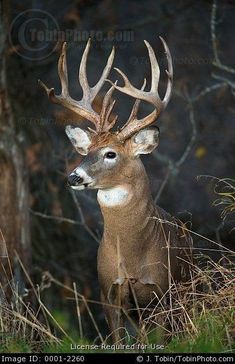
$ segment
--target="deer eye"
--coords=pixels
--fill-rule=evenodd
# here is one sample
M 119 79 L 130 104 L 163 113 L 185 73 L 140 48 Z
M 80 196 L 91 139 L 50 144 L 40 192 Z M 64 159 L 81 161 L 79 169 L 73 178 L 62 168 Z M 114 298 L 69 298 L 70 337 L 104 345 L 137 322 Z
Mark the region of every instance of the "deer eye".
M 105 153 L 104 157 L 109 159 L 113 159 L 117 156 L 115 152 L 110 151 L 106 153 Z

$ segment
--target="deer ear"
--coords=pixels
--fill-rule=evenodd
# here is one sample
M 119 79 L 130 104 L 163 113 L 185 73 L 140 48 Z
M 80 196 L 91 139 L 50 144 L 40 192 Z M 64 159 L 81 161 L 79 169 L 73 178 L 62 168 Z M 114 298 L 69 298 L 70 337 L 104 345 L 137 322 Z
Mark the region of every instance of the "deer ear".
M 160 132 L 158 127 L 154 126 L 141 130 L 132 136 L 131 140 L 133 152 L 134 156 L 137 156 L 141 154 L 148 154 L 150 153 L 158 146 L 159 142 L 159 136 Z
M 87 155 L 88 153 L 89 146 L 91 145 L 91 136 L 90 132 L 82 129 L 78 127 L 74 127 L 69 125 L 70 126 L 66 126 L 65 131 L 70 140 L 77 151 L 82 155 Z

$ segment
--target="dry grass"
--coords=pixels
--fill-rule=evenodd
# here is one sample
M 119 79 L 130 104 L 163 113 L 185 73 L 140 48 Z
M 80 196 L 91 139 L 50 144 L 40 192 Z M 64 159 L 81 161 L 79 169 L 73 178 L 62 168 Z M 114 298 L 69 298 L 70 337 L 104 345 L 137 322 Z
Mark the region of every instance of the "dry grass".
M 160 303 L 156 305 L 154 310 L 150 316 L 146 319 L 146 325 L 158 325 L 160 320 L 162 323 L 162 331 L 165 331 L 171 337 L 180 339 L 187 338 L 193 342 L 197 340 L 197 338 L 203 334 L 202 330 L 208 331 L 203 326 L 214 324 L 221 327 L 221 339 L 231 351 L 234 345 L 235 333 L 235 322 L 234 318 L 235 312 L 235 284 L 234 265 L 231 259 L 223 257 L 220 262 L 216 263 L 207 257 L 207 266 L 202 269 L 195 265 L 192 266 L 192 277 L 188 282 L 180 285 L 172 283 L 168 293 L 172 298 L 173 306 L 168 309 Z M 213 341 L 213 330 L 211 330 L 211 341 Z
M 232 260 L 235 256 L 223 257 L 217 264 L 207 257 L 206 267 L 200 268 L 196 265 L 192 265 L 192 276 L 190 281 L 181 285 L 172 283 L 167 295 L 169 304 L 164 303 L 162 298 L 149 315 L 143 315 L 142 328 L 138 336 L 141 342 L 147 344 L 159 342 L 159 335 L 168 339 L 165 349 L 174 351 L 173 344 L 177 351 L 182 343 L 197 342 L 198 337 L 208 335 L 211 329 L 211 341 L 215 340 L 214 336 L 219 329 L 219 345 L 223 347 L 225 351 L 232 351 L 234 346 L 235 328 L 234 311 L 235 305 L 235 290 L 234 267 Z M 24 298 L 19 296 L 12 286 L 13 293 L 11 305 L 1 301 L 0 312 L 0 329 L 2 334 L 1 351 L 40 351 L 47 345 L 59 348 L 63 341 L 74 343 L 73 339 L 56 320 L 43 303 L 40 298 L 42 290 L 49 289 L 52 283 L 61 286 L 70 293 L 74 293 L 74 303 L 76 307 L 79 331 L 77 336 L 83 341 L 82 318 L 80 311 L 81 303 L 85 304 L 95 328 L 100 342 L 108 342 L 102 336 L 101 332 L 91 312 L 90 305 L 100 304 L 100 302 L 86 300 L 77 290 L 75 284 L 71 287 L 66 286 L 52 277 L 49 273 L 44 273 L 43 280 L 47 284 L 32 288 L 37 301 L 37 311 L 35 312 L 30 305 L 25 303 Z
M 138 333 L 138 341 L 145 344 L 162 343 L 162 337 L 165 341 L 165 351 L 174 352 L 210 352 L 221 351 L 230 352 L 234 350 L 235 328 L 235 278 L 234 271 L 235 253 L 220 244 L 198 234 L 190 230 L 189 232 L 214 245 L 216 251 L 221 253 L 221 259 L 217 262 L 206 256 L 201 254 L 196 257 L 196 263 L 191 263 L 191 278 L 188 282 L 176 285 L 169 276 L 169 290 L 155 305 L 153 310 L 146 309 L 141 311 L 137 304 L 141 324 L 141 328 Z M 70 287 L 63 284 L 56 279 L 48 272 L 43 272 L 41 283 L 35 286 L 16 253 L 17 258 L 26 280 L 30 286 L 31 296 L 26 291 L 24 295 L 20 294 L 12 276 L 8 280 L 8 287 L 11 291 L 11 302 L 7 302 L 4 295 L 5 287 L 0 287 L 0 351 L 14 352 L 37 351 L 45 350 L 45 345 L 51 347 L 53 351 L 61 350 L 68 351 L 70 343 L 85 342 L 83 328 L 83 316 L 80 309 L 82 305 L 86 310 L 97 334 L 96 342 L 107 343 L 109 337 L 104 338 L 91 309 L 93 305 L 102 305 L 98 301 L 88 300 L 78 291 L 75 283 Z M 48 296 L 52 285 L 62 287 L 64 291 L 68 293 L 68 299 L 73 301 L 77 316 L 77 328 L 76 338 L 62 326 L 46 306 L 41 297 L 44 290 Z M 234 182 L 226 179 L 217 181 L 215 192 L 219 195 L 215 204 L 223 207 L 222 215 L 224 218 L 235 211 Z M 137 339 L 127 334 L 126 340 L 134 344 Z M 129 313 L 123 312 L 127 317 Z M 67 346 L 63 347 L 63 341 Z M 8 271 L 12 272 L 11 266 Z
M 227 178 L 225 179 L 218 179 L 214 189 L 215 193 L 219 196 L 218 197 L 214 202 L 214 205 L 219 207 L 222 208 L 221 216 L 224 220 L 225 219 L 235 212 L 235 180 Z

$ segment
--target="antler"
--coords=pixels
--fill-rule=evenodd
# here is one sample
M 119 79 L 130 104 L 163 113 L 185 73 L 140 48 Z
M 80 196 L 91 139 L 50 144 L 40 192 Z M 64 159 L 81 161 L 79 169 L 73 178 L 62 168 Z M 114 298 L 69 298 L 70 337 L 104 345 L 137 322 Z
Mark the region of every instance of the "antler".
M 108 59 L 107 63 L 99 80 L 95 86 L 91 87 L 89 86 L 87 78 L 86 65 L 91 42 L 90 38 L 82 55 L 79 71 L 79 81 L 84 95 L 80 101 L 75 100 L 69 95 L 68 86 L 67 59 L 66 61 L 66 42 L 63 43 L 62 50 L 58 63 L 58 71 L 61 84 L 61 95 L 56 95 L 53 88 L 49 88 L 39 79 L 39 83 L 45 90 L 50 100 L 55 103 L 62 105 L 72 111 L 88 120 L 94 124 L 97 132 L 101 132 L 103 126 L 107 123 L 107 119 L 112 111 L 113 106 L 110 105 L 111 101 L 111 97 L 114 87 L 111 87 L 105 96 L 102 108 L 102 117 L 92 109 L 92 103 L 103 85 L 109 74 L 113 63 L 115 50 L 113 48 Z
M 158 87 L 160 75 L 160 71 L 158 63 L 154 52 L 152 48 L 149 43 L 145 40 L 146 47 L 147 47 L 151 65 L 151 72 L 152 78 L 150 91 L 144 91 L 146 80 L 141 89 L 137 89 L 132 85 L 127 77 L 120 69 L 116 68 L 115 69 L 122 77 L 124 81 L 124 86 L 122 87 L 118 86 L 110 81 L 114 88 L 137 99 L 134 104 L 129 118 L 126 124 L 122 128 L 117 135 L 120 141 L 124 141 L 125 140 L 138 131 L 153 123 L 160 115 L 167 105 L 170 99 L 172 90 L 173 74 L 172 58 L 168 47 L 164 39 L 160 37 L 162 43 L 167 57 L 168 67 L 166 71 L 168 78 L 167 88 L 163 101 L 160 97 L 158 91 Z M 140 100 L 146 101 L 154 105 L 155 108 L 153 112 L 141 119 L 138 119 L 137 116 Z
M 114 83 L 108 80 L 112 85 L 104 97 L 101 111 L 99 115 L 92 107 L 92 103 L 106 80 L 110 72 L 113 63 L 115 50 L 113 48 L 108 59 L 107 63 L 99 80 L 95 86 L 90 87 L 87 79 L 86 64 L 91 42 L 90 38 L 82 55 L 79 71 L 79 81 L 84 95 L 80 101 L 75 100 L 69 95 L 68 86 L 68 79 L 66 53 L 66 42 L 63 43 L 62 50 L 58 63 L 58 71 L 61 84 L 61 95 L 56 95 L 53 88 L 48 88 L 43 82 L 39 80 L 39 84 L 44 88 L 50 100 L 55 103 L 62 105 L 88 120 L 94 124 L 97 133 L 106 132 L 110 131 L 117 121 L 117 116 L 110 121 L 109 119 L 115 103 L 112 99 L 113 91 L 116 89 L 135 98 L 135 102 L 128 120 L 117 134 L 118 139 L 122 142 L 138 131 L 153 123 L 159 116 L 170 100 L 172 88 L 173 74 L 172 60 L 170 52 L 164 39 L 160 37 L 162 43 L 167 57 L 168 67 L 166 71 L 168 78 L 167 88 L 163 100 L 159 97 L 158 88 L 160 73 L 159 66 L 154 52 L 149 43 L 145 41 L 146 46 L 148 50 L 151 66 L 151 70 L 152 78 L 150 91 L 144 91 L 146 79 L 141 89 L 135 88 L 130 82 L 126 75 L 120 69 L 115 68 L 118 73 L 122 76 L 124 83 L 123 87 L 117 86 L 117 81 Z M 142 119 L 137 118 L 138 109 L 141 100 L 146 101 L 154 105 L 154 111 Z

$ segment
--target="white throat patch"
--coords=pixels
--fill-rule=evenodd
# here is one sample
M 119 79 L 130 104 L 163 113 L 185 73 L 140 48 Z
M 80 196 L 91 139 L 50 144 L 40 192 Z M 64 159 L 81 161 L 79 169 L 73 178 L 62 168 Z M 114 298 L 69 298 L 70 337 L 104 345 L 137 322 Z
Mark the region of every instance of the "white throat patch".
M 129 191 L 124 187 L 118 186 L 120 187 L 115 187 L 108 189 L 103 189 L 98 190 L 97 198 L 98 198 L 99 203 L 107 207 L 113 207 L 118 206 L 124 204 L 128 199 L 129 195 Z

